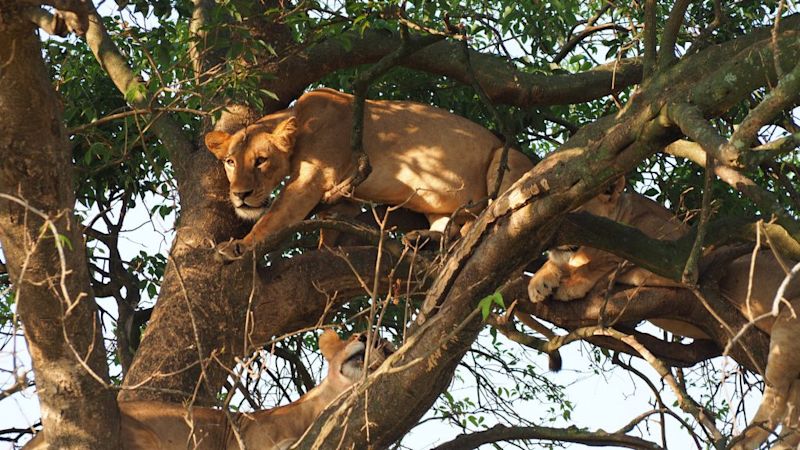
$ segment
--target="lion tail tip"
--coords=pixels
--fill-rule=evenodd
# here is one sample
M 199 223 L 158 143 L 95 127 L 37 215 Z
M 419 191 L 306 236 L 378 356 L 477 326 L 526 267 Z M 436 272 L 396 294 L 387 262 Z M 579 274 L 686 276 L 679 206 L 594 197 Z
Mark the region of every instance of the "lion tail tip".
M 563 361 L 560 354 L 557 350 L 548 354 L 549 358 L 549 370 L 553 372 L 557 372 L 561 370 Z

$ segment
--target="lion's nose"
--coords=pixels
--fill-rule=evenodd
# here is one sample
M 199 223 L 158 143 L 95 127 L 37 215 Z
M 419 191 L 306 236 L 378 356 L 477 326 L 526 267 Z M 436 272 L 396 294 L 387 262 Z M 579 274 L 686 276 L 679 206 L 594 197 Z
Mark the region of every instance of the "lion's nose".
M 243 200 L 251 194 L 252 194 L 253 190 L 248 190 L 250 191 L 246 191 L 234 192 L 234 195 L 240 199 L 240 200 L 245 201 Z

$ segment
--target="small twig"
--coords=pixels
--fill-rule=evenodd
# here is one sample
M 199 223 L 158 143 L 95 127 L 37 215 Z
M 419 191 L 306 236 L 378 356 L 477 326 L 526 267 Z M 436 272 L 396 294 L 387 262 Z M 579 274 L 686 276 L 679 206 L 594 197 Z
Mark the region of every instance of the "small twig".
M 659 374 L 662 378 L 670 387 L 678 400 L 678 406 L 685 412 L 693 416 L 698 422 L 702 424 L 712 437 L 714 447 L 720 449 L 724 448 L 724 437 L 716 427 L 713 417 L 710 417 L 706 411 L 698 404 L 694 400 L 676 380 L 671 372 L 665 364 L 657 358 L 644 346 L 639 343 L 635 337 L 628 335 L 612 329 L 605 328 L 605 329 L 596 330 L 596 335 L 604 335 L 620 340 L 635 349 Z
M 707 232 L 708 223 L 712 213 L 711 201 L 713 196 L 712 187 L 714 179 L 714 160 L 712 154 L 707 152 L 706 155 L 705 178 L 700 217 L 694 242 L 682 273 L 681 280 L 683 284 L 692 285 L 696 285 L 699 276 L 698 265 Z
M 713 4 L 714 18 L 701 32 L 694 40 L 694 42 L 686 53 L 687 55 L 691 55 L 705 47 L 706 42 L 713 32 L 717 30 L 721 25 L 727 21 L 727 16 L 724 15 L 721 0 L 713 0 Z
M 89 128 L 94 127 L 116 120 L 132 116 L 151 114 L 155 112 L 179 112 L 188 113 L 193 115 L 204 116 L 210 115 L 223 107 L 218 107 L 208 111 L 203 111 L 190 108 L 172 107 L 156 107 L 147 109 L 134 109 L 105 116 L 88 123 L 68 129 L 67 132 L 70 135 L 74 135 Z
M 648 78 L 655 71 L 656 57 L 657 36 L 656 27 L 657 22 L 656 7 L 656 0 L 645 0 L 645 14 L 644 37 L 644 49 L 643 72 L 643 78 Z
M 773 303 L 771 313 L 774 317 L 777 317 L 779 310 L 780 303 L 782 302 L 786 290 L 789 284 L 797 275 L 800 271 L 800 263 L 797 263 L 784 278 L 777 291 Z
M 462 24 L 461 28 L 462 36 L 462 55 L 466 71 L 467 78 L 483 104 L 490 112 L 499 127 L 504 139 L 500 161 L 494 185 L 489 195 L 489 199 L 495 199 L 499 193 L 504 175 L 507 170 L 508 153 L 514 145 L 514 133 L 511 127 L 507 125 L 503 119 L 487 93 L 483 88 L 477 78 L 471 63 L 469 43 L 466 33 L 466 29 Z
M 369 176 L 371 169 L 368 156 L 363 148 L 363 139 L 365 107 L 367 91 L 373 81 L 387 72 L 412 54 L 427 46 L 442 40 L 446 36 L 438 35 L 430 35 L 414 38 L 410 37 L 407 26 L 401 25 L 401 43 L 399 47 L 382 58 L 367 70 L 359 74 L 353 82 L 354 99 L 353 104 L 353 124 L 351 134 L 351 146 L 352 156 L 355 161 L 355 167 L 352 173 L 323 195 L 322 203 L 333 203 L 344 197 L 350 196 L 357 186 Z
M 595 33 L 610 29 L 627 33 L 631 30 L 615 23 L 610 23 L 594 26 L 592 20 L 589 22 L 578 34 L 573 36 L 559 51 L 559 52 L 553 59 L 553 63 L 559 63 L 581 42 L 588 37 Z M 604 7 L 607 9 L 610 5 L 608 2 Z

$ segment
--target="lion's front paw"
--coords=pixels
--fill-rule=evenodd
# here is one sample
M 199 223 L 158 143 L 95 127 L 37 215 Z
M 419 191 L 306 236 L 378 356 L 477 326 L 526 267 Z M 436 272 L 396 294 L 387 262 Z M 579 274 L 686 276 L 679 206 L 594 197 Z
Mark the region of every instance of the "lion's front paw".
M 240 259 L 248 252 L 252 250 L 252 246 L 248 245 L 244 240 L 231 240 L 230 241 L 221 243 L 216 246 L 216 251 L 223 261 L 232 261 Z
M 554 267 L 547 267 L 543 266 L 531 279 L 528 286 L 528 292 L 530 300 L 534 303 L 537 303 L 543 301 L 550 296 L 553 291 L 559 287 L 562 274 L 558 268 Z
M 583 298 L 593 288 L 593 283 L 589 280 L 584 278 L 572 276 L 572 277 L 562 280 L 560 285 L 554 295 L 554 298 L 561 301 L 566 301 Z

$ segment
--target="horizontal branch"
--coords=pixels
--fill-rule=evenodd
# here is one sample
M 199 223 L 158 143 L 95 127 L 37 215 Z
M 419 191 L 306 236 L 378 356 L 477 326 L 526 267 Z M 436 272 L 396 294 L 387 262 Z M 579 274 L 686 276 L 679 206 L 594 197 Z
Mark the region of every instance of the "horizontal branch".
M 471 50 L 470 58 L 479 82 L 494 103 L 526 107 L 530 106 L 579 103 L 603 97 L 635 84 L 641 80 L 641 62 L 637 59 L 626 59 L 596 67 L 588 71 L 572 74 L 547 75 L 525 72 L 517 68 L 504 58 Z M 267 81 L 264 87 L 276 93 L 280 101 L 268 106 L 275 109 L 283 108 L 310 84 L 335 71 L 363 64 L 374 63 L 397 48 L 401 39 L 399 33 L 388 33 L 384 31 L 369 31 L 364 34 L 355 32 L 324 41 L 295 54 L 287 56 L 277 63 L 264 62 L 275 74 L 274 81 Z M 468 70 L 459 56 L 461 52 L 460 42 L 441 41 L 416 53 L 401 64 L 407 67 L 438 75 L 446 76 L 465 84 L 469 84 Z M 316 61 L 312 66 L 307 61 Z
M 515 440 L 540 440 L 577 443 L 589 446 L 613 446 L 636 449 L 662 449 L 658 445 L 649 441 L 622 433 L 610 433 L 603 430 L 591 431 L 582 430 L 576 427 L 562 428 L 557 428 L 537 426 L 513 427 L 502 425 L 497 425 L 484 431 L 460 435 L 452 440 L 436 447 L 432 450 L 449 450 L 472 449 L 477 448 L 482 445 L 497 442 Z
M 644 320 L 669 319 L 690 324 L 707 333 L 716 344 L 720 352 L 733 337 L 736 331 L 746 327 L 748 320 L 720 296 L 707 296 L 706 300 L 715 313 L 711 315 L 691 291 L 680 288 L 661 288 L 619 286 L 608 296 L 603 289 L 596 289 L 583 299 L 566 302 L 550 300 L 539 303 L 519 302 L 518 309 L 568 330 L 594 326 L 599 322 L 632 327 Z M 747 327 L 746 336 L 738 339 L 729 354 L 738 362 L 754 372 L 763 373 L 769 346 L 769 336 L 755 327 Z M 678 363 L 692 360 L 690 356 L 661 351 L 661 345 L 648 342 L 646 347 L 660 358 Z M 513 298 L 526 298 L 526 280 L 519 280 L 508 291 L 509 295 L 517 294 Z M 706 351 L 713 357 L 713 350 L 696 348 L 697 355 Z M 605 346 L 604 341 L 593 341 L 595 345 Z M 716 318 L 722 318 L 725 323 L 720 323 Z M 713 290 L 715 286 L 709 286 L 708 290 Z M 621 350 L 618 346 L 611 349 Z
M 679 281 L 681 276 L 681 271 L 688 255 L 691 243 L 683 240 L 673 241 L 650 238 L 637 228 L 587 213 L 570 213 L 565 218 L 555 237 L 555 245 L 583 245 L 607 251 L 632 262 L 636 265 L 655 273 L 674 280 Z

